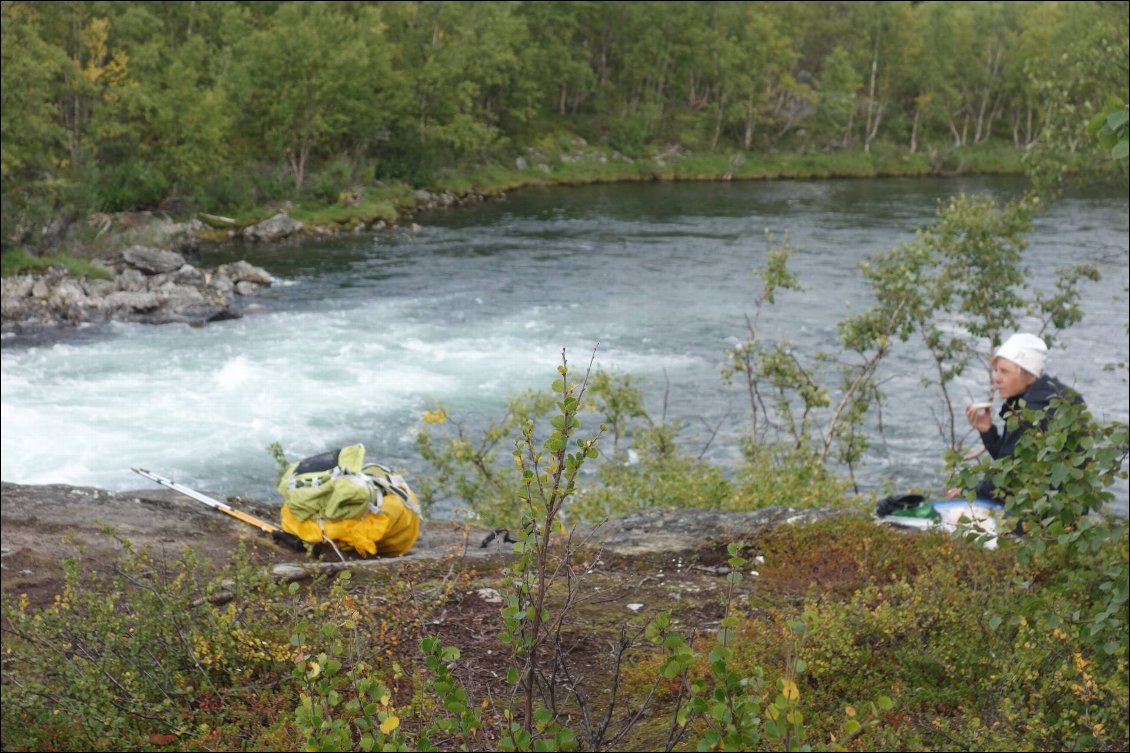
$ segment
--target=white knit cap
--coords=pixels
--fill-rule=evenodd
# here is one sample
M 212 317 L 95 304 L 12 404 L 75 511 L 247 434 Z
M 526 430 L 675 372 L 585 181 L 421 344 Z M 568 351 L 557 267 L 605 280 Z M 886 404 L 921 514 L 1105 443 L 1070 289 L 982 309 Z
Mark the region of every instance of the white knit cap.
M 1014 363 L 1027 372 L 1038 377 L 1044 373 L 1048 349 L 1043 339 L 1035 335 L 1024 333 L 1018 333 L 1013 335 L 999 347 L 992 359 L 1003 358 Z

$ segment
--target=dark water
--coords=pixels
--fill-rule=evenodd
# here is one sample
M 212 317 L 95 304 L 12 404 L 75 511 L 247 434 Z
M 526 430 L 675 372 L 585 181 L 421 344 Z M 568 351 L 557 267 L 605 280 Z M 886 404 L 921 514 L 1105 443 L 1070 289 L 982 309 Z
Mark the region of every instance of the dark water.
M 363 441 L 375 456 L 411 469 L 421 466 L 412 442 L 422 412 L 442 402 L 476 429 L 503 415 L 507 395 L 551 383 L 563 347 L 575 367 L 585 364 L 595 346 L 598 367 L 642 377 L 653 415 L 684 419 L 683 447 L 697 454 L 720 425 L 706 456 L 733 467 L 747 410 L 743 395 L 720 378 L 725 350 L 744 337 L 769 239 L 787 238 L 796 250 L 790 266 L 805 290 L 784 294 L 762 315 L 763 337 L 790 340 L 800 358 L 836 352 L 836 322 L 871 304 L 857 267 L 872 254 L 912 239 L 916 229 L 931 222 L 940 203 L 959 192 L 1013 196 L 1023 188 L 1018 179 L 970 178 L 703 184 L 640 184 L 523 190 L 502 201 L 418 217 L 423 230 L 334 239 L 293 247 L 217 249 L 204 264 L 245 257 L 282 278 L 250 317 L 203 330 L 115 326 L 67 346 L 4 345 L 4 480 L 93 483 L 113 489 L 139 485 L 124 468 L 146 462 L 212 488 L 266 494 L 274 466 L 262 447 L 277 440 L 293 455 L 313 454 L 340 442 Z M 1049 356 L 1049 371 L 1080 388 L 1098 415 L 1126 421 L 1129 407 L 1124 372 L 1104 369 L 1127 358 L 1127 190 L 1107 188 L 1074 194 L 1038 220 L 1026 258 L 1037 287 L 1050 286 L 1056 267 L 1086 261 L 1100 266 L 1104 280 L 1087 288 L 1086 317 Z M 920 383 L 931 367 L 923 348 L 912 342 L 897 348 L 884 366 L 884 428 L 858 475 L 864 489 L 921 485 L 941 489 L 942 444 L 936 425 L 940 399 Z M 52 466 L 50 446 L 27 445 L 15 436 L 47 420 L 76 435 L 84 461 Z M 977 373 L 958 385 L 959 399 L 983 399 L 985 376 Z M 170 419 L 154 431 L 140 431 L 155 407 Z M 60 406 L 59 387 L 71 394 Z

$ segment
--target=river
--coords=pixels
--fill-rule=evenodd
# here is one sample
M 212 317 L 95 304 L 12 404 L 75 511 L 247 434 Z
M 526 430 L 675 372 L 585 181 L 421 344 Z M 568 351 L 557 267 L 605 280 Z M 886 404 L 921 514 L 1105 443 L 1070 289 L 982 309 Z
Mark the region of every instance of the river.
M 1024 185 L 1016 178 L 976 177 L 815 181 L 607 185 L 522 190 L 503 200 L 416 217 L 422 228 L 266 247 L 236 246 L 210 249 L 201 263 L 208 266 L 243 257 L 279 278 L 242 319 L 202 327 L 113 324 L 87 328 L 46 341 L 9 336 L 2 342 L 2 479 L 10 482 L 81 484 L 122 491 L 147 485 L 129 469 L 141 465 L 198 488 L 274 499 L 275 465 L 265 447 L 279 441 L 293 459 L 352 442 L 364 442 L 373 458 L 416 474 L 426 472 L 413 444 L 424 411 L 443 403 L 473 431 L 504 415 L 506 397 L 524 389 L 549 387 L 564 347 L 574 368 L 585 366 L 595 346 L 597 367 L 642 378 L 652 412 L 686 421 L 682 446 L 697 455 L 716 426 L 706 457 L 732 469 L 747 416 L 743 395 L 720 378 L 724 351 L 744 337 L 745 317 L 752 312 L 768 235 L 788 238 L 796 250 L 791 266 L 805 290 L 784 295 L 762 316 L 765 337 L 788 338 L 802 357 L 835 350 L 835 324 L 842 316 L 870 304 L 857 267 L 872 254 L 912 239 L 916 230 L 932 221 L 939 203 L 959 192 L 1014 196 Z M 1124 421 L 1128 418 L 1126 371 L 1107 367 L 1130 360 L 1127 335 L 1128 207 L 1126 186 L 1076 192 L 1038 218 L 1025 256 L 1036 287 L 1046 289 L 1057 266 L 1082 262 L 1098 264 L 1104 279 L 1086 288 L 1084 322 L 1067 333 L 1049 356 L 1049 371 L 1079 388 L 1099 417 Z M 941 487 L 942 443 L 936 428 L 937 396 L 920 384 L 929 371 L 927 355 L 913 343 L 897 346 L 884 366 L 884 429 L 857 475 L 862 488 Z M 959 400 L 984 399 L 983 373 L 958 384 Z M 1127 494 L 1123 483 L 1116 506 L 1125 515 Z

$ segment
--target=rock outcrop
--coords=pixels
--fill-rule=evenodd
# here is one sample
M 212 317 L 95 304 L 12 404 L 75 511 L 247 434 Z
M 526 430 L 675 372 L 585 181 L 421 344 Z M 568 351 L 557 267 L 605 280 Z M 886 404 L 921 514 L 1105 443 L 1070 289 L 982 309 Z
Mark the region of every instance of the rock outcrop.
M 419 541 L 405 557 L 360 560 L 349 554 L 345 563 L 332 556 L 323 565 L 275 544 L 255 528 L 171 490 L 153 487 L 123 493 L 61 484 L 24 485 L 5 482 L 0 485 L 0 547 L 2 551 L 3 589 L 9 592 L 31 591 L 34 601 L 45 605 L 60 588 L 63 559 L 79 554 L 74 543 L 81 542 L 85 566 L 105 571 L 122 555 L 122 539 L 137 549 L 148 548 L 163 557 L 178 558 L 187 544 L 211 562 L 226 562 L 243 542 L 253 544 L 261 563 L 271 565 L 289 561 L 291 574 L 276 568 L 276 574 L 291 578 L 305 571 L 387 567 L 425 560 L 443 560 L 456 556 L 483 564 L 485 560 L 507 560 L 515 555 L 512 546 L 486 528 L 455 521 L 426 520 Z M 860 513 L 838 509 L 800 509 L 772 507 L 748 512 L 727 512 L 696 509 L 654 508 L 578 531 L 579 539 L 608 555 L 640 561 L 651 556 L 662 558 L 713 551 L 733 540 L 753 541 L 771 528 Z M 245 498 L 226 498 L 213 491 L 204 492 L 262 520 L 277 521 L 278 505 Z
M 241 231 L 240 235 L 247 240 L 262 242 L 276 242 L 301 233 L 304 228 L 303 223 L 293 219 L 287 212 L 283 211 L 260 223 L 246 227 Z
M 115 261 L 104 264 L 112 279 L 71 278 L 63 267 L 53 267 L 41 275 L 23 275 L 6 278 L 0 282 L 0 315 L 3 331 L 78 325 L 112 320 L 155 324 L 176 323 L 196 324 L 239 317 L 245 299 L 257 295 L 262 288 L 272 284 L 273 278 L 266 271 L 242 261 L 209 270 L 197 269 L 177 252 L 141 246 L 131 246 L 123 251 Z

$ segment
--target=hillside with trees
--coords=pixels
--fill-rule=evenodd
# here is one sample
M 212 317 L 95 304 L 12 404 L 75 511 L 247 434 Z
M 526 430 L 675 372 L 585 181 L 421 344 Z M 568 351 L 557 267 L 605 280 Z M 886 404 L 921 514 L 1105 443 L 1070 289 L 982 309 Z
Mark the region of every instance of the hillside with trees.
M 1016 155 L 1050 144 L 1066 154 L 1095 148 L 1080 128 L 1112 94 L 1127 98 L 1128 5 L 1124 2 L 750 2 L 230 2 L 4 2 L 3 13 L 2 122 L 3 245 L 52 243 L 62 226 L 89 213 L 159 208 L 175 216 L 200 211 L 234 214 L 284 199 L 334 203 L 345 192 L 379 183 L 434 188 L 446 176 L 514 162 L 534 149 L 551 161 L 574 144 L 592 145 L 618 160 L 717 154 L 731 167 L 770 153 L 823 157 L 844 173 L 946 172 L 968 168 L 969 153 L 987 150 L 1009 154 L 1008 159 L 982 158 L 978 170 L 1017 164 Z

